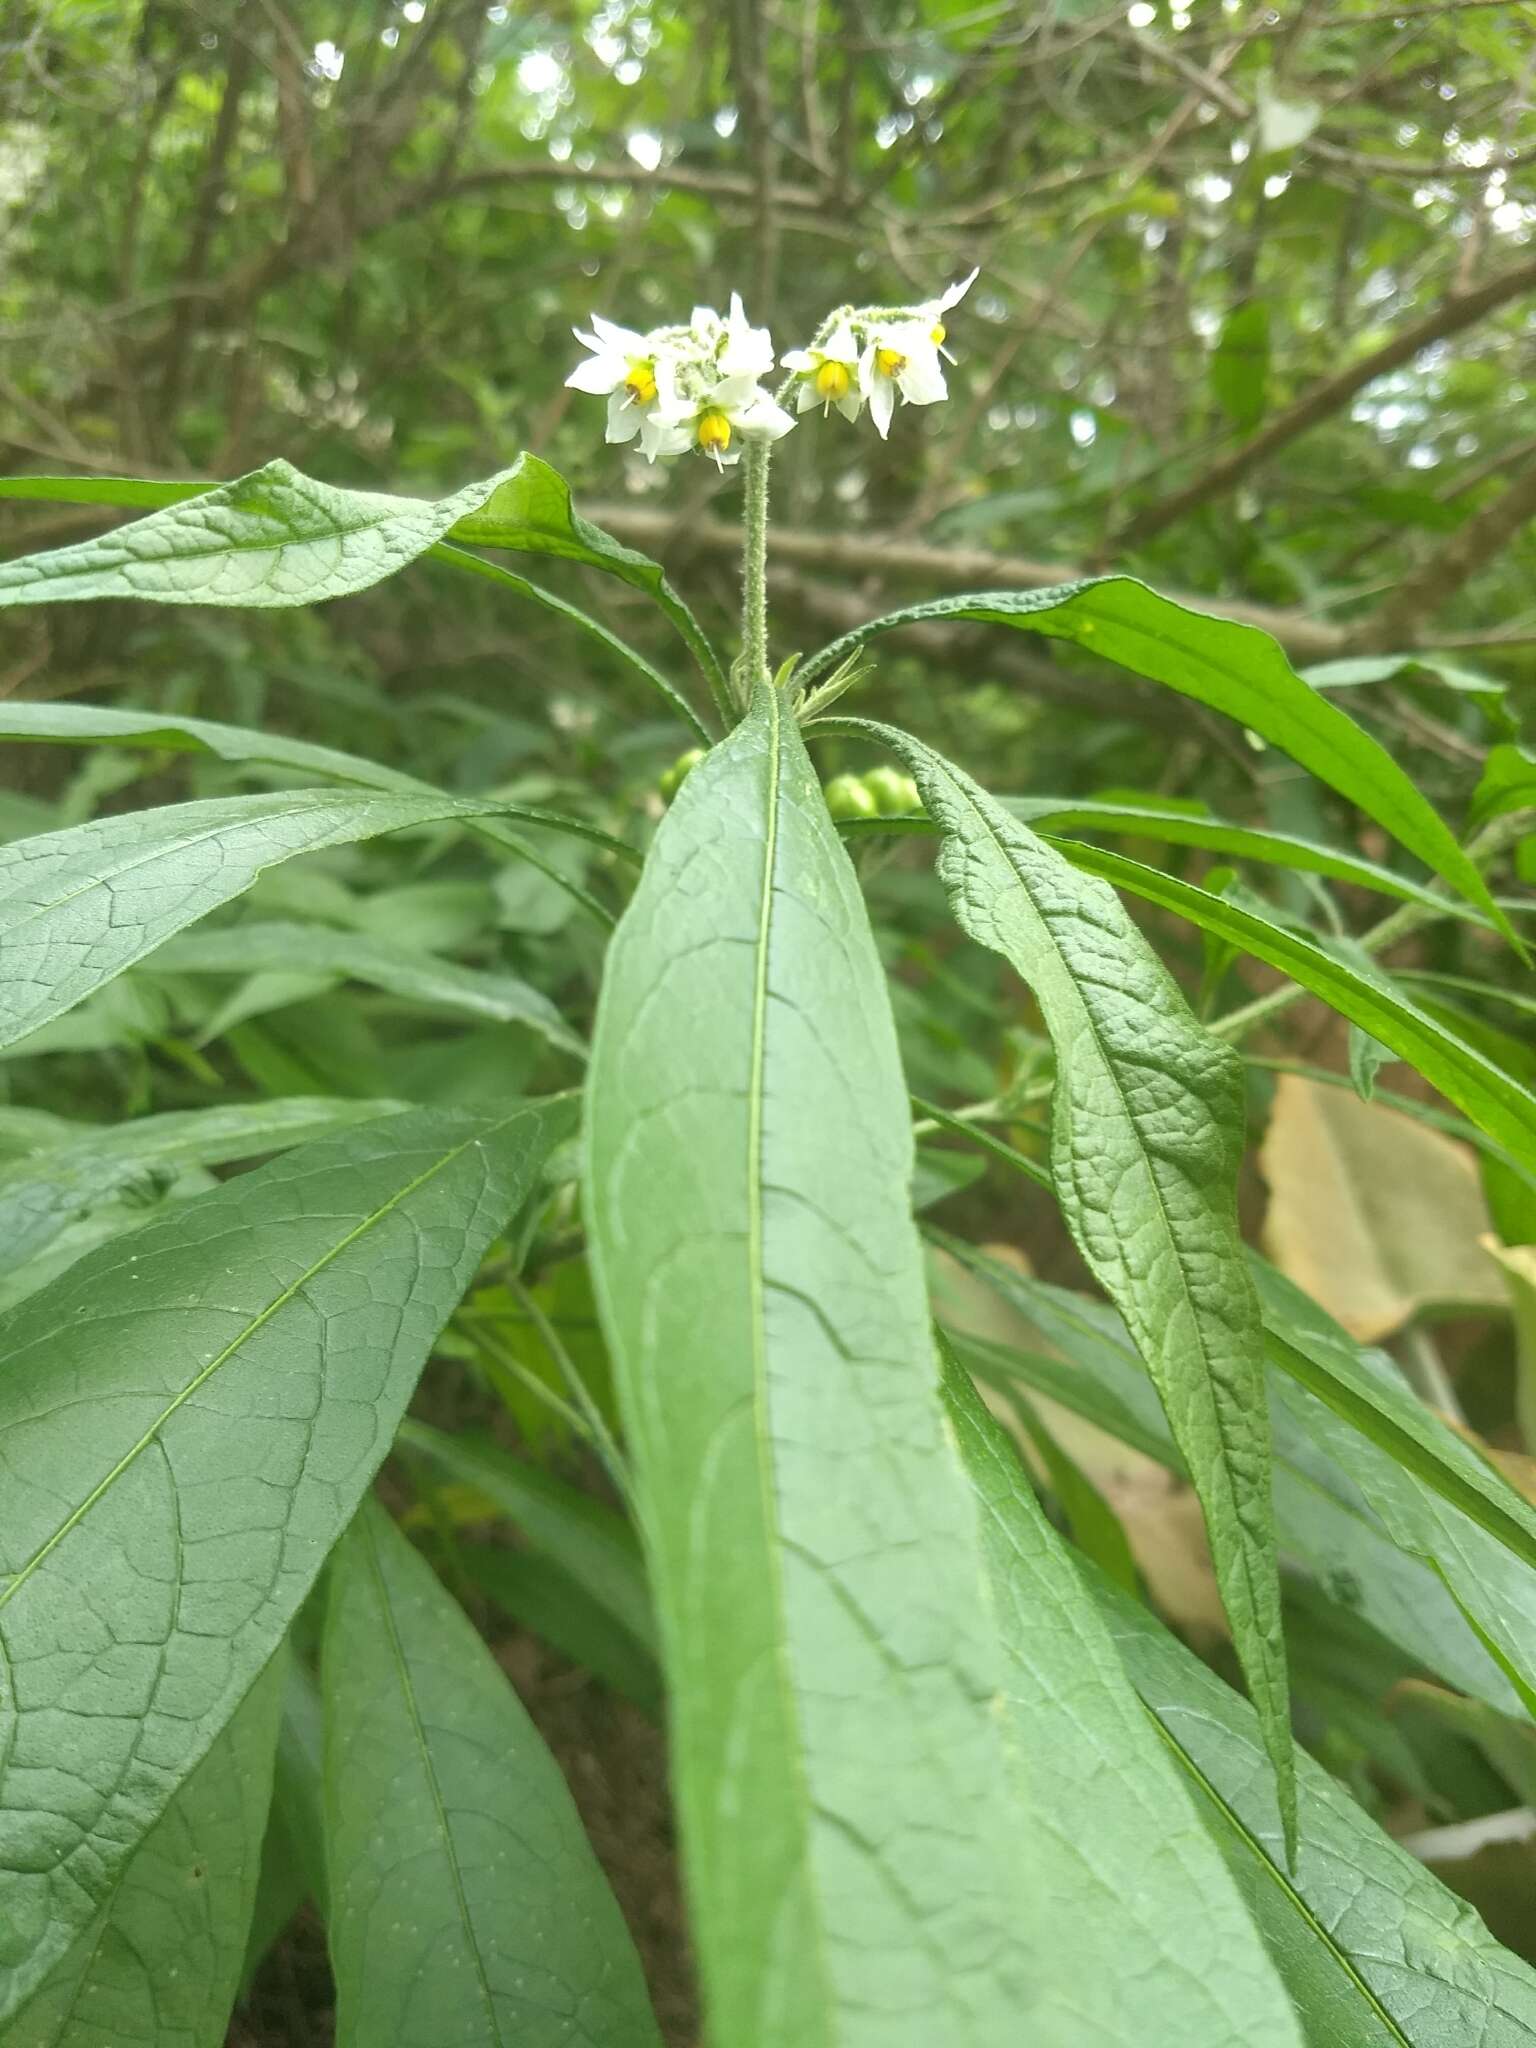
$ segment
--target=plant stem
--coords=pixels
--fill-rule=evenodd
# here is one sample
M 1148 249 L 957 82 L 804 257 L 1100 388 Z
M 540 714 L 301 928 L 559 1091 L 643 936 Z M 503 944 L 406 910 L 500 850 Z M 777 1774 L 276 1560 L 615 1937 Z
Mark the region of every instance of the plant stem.
M 1290 982 L 1228 1013 L 1206 1027 L 1215 1035 L 1228 1040 L 1238 1040 L 1260 1024 L 1312 993 L 1302 984 Z M 1450 898 L 1442 910 L 1417 901 L 1404 903 L 1360 937 L 1357 944 L 1369 954 L 1379 953 L 1402 937 L 1451 913 L 1455 902 Z M 1518 812 L 1492 820 L 1466 847 L 1467 854 L 1480 865 L 1488 863 L 1530 829 L 1527 815 Z
M 742 679 L 747 695 L 768 677 L 767 604 L 767 557 L 768 489 L 771 443 L 750 437 L 745 442 L 743 462 L 745 495 L 744 515 L 742 649 Z

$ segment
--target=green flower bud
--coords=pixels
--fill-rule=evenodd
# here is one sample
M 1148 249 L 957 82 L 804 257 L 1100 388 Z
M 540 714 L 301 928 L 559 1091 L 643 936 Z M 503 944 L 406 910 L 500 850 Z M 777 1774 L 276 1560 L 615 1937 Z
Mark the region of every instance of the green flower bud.
M 883 765 L 870 770 L 864 777 L 865 787 L 873 799 L 877 811 L 881 816 L 904 815 L 921 809 L 921 802 L 914 779 L 891 766 Z
M 681 785 L 696 764 L 704 758 L 706 749 L 696 747 L 681 754 L 662 775 L 659 782 L 659 791 L 664 800 L 670 804 Z
M 823 793 L 831 816 L 838 820 L 848 820 L 876 816 L 876 801 L 861 778 L 851 774 L 841 774 L 825 784 Z

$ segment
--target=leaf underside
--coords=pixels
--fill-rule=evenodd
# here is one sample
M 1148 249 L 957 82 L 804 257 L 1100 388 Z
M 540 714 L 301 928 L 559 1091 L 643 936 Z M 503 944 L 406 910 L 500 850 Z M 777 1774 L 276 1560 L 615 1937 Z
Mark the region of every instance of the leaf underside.
M 12 2013 L 99 1909 L 119 1869 L 208 1748 L 275 1647 L 384 1455 L 428 1351 L 491 1239 L 530 1190 L 546 1152 L 574 1121 L 569 1104 L 522 1107 L 495 1119 L 428 1110 L 385 1119 L 300 1148 L 86 1257 L 0 1322 L 0 1660 L 8 1678 L 0 1709 L 0 2018 Z

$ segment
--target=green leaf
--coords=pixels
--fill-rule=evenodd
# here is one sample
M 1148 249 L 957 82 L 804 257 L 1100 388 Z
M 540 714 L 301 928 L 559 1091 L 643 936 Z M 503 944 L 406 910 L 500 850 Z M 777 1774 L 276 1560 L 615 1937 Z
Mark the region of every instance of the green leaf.
M 249 921 L 174 938 L 154 955 L 153 968 L 176 974 L 243 974 L 268 971 L 345 977 L 370 984 L 409 1001 L 439 1005 L 477 1018 L 526 1025 L 562 1051 L 584 1060 L 587 1048 L 545 995 L 509 972 L 470 968 L 387 940 L 313 924 Z
M 189 1166 L 207 1166 L 278 1151 L 370 1119 L 398 1113 L 407 1106 L 399 1102 L 297 1097 L 140 1117 L 116 1126 L 63 1125 L 49 1145 L 32 1155 L 0 1166 L 0 1244 L 6 1269 L 36 1255 L 77 1217 L 131 1190 L 150 1189 Z
M 211 754 L 236 766 L 267 765 L 345 785 L 446 797 L 445 793 L 410 775 L 342 751 L 273 734 L 193 718 L 84 705 L 0 703 L 0 740 L 127 746 Z M 468 827 L 482 838 L 509 849 L 541 870 L 556 886 L 607 925 L 614 921 L 608 911 L 502 819 L 587 840 L 632 863 L 639 858 L 635 850 L 581 819 L 525 804 L 487 803 L 488 815 L 471 815 Z
M 1104 832 L 1202 848 L 1228 856 L 1325 876 L 1457 916 L 1481 921 L 1476 914 L 1420 883 L 1346 851 L 1298 837 L 1148 804 L 1040 797 L 998 799 L 1006 810 L 1038 830 Z
M 328 1921 L 337 1990 L 337 2048 L 440 2048 L 449 2040 L 501 2048 L 660 2048 L 637 1956 L 558 1768 L 498 1666 L 462 1612 L 380 1507 L 369 1501 L 340 1548 L 332 1571 L 324 1644 Z
M 0 606 L 88 599 L 129 598 L 163 603 L 279 607 L 309 604 L 364 590 L 411 562 L 445 537 L 458 521 L 485 505 L 513 469 L 472 484 L 442 500 L 430 501 L 341 488 L 316 481 L 280 459 L 229 483 L 179 498 L 115 531 L 61 549 L 0 564 Z
M 1476 828 L 1499 816 L 1528 807 L 1536 807 L 1536 754 L 1518 744 L 1507 742 L 1494 746 L 1489 753 L 1471 805 L 1469 827 Z
M 112 816 L 0 848 L 0 945 L 5 947 L 9 972 L 0 992 L 0 1045 L 12 1043 L 68 1009 L 209 911 L 241 894 L 266 869 L 296 855 L 426 823 L 470 819 L 501 807 L 490 801 L 404 793 L 293 791 L 201 801 Z
M 1127 1682 L 1124 1669 L 1064 1546 L 1044 1519 L 1017 1456 L 961 1372 L 951 1366 L 944 1387 L 964 1466 L 980 1508 L 988 1568 L 1007 1658 L 1002 1709 L 1010 1772 L 1029 1837 L 1027 1915 L 1023 1925 L 1050 1967 L 1020 2038 L 1060 2048 L 1109 2048 L 1109 2044 L 1190 2042 L 1205 2048 L 1300 2043 L 1291 2010 L 1235 1886 L 1201 1827 L 1195 1807 Z
M 1532 1716 L 1536 1718 L 1536 1579 L 1529 1562 L 1536 1516 L 1470 1446 L 1418 1414 L 1394 1364 L 1384 1354 L 1359 1347 L 1320 1307 L 1272 1270 L 1255 1264 L 1276 1362 L 1287 1376 L 1277 1386 L 1281 1399 L 1304 1420 L 1308 1435 L 1347 1475 L 1400 1549 L 1427 1562 Z M 1508 1700 L 1495 1696 L 1488 1702 L 1507 1710 Z
M 606 962 L 588 1083 L 586 1192 L 594 1280 L 624 1413 L 668 1679 L 675 1791 L 711 2038 L 761 2048 L 968 2048 L 1013 2041 L 1033 1995 L 1012 1892 L 1028 1845 L 1009 1803 L 993 1699 L 1000 1666 L 973 1510 L 944 1424 L 918 1244 L 907 1201 L 913 1143 L 889 1002 L 863 903 L 791 714 L 766 686 L 737 730 L 692 770 L 663 822 Z
M 1411 1511 L 1424 1491 L 1383 1452 L 1333 1415 L 1311 1394 L 1272 1369 L 1268 1376 L 1274 1444 L 1274 1502 L 1281 1552 L 1290 1566 L 1308 1571 L 1331 1601 L 1355 1612 L 1417 1663 L 1503 1712 L 1520 1711 L 1520 1692 L 1420 1541 L 1404 1550 L 1373 1502 L 1373 1496 Z M 932 1230 L 929 1234 L 991 1286 L 1071 1362 L 966 1338 L 959 1343 L 966 1362 L 1000 1385 L 1015 1377 L 1177 1472 L 1183 1468 L 1142 1363 L 1118 1319 L 1106 1305 L 1039 1281 Z M 1530 1641 L 1536 1641 L 1536 1594 L 1529 1572 L 1448 1507 L 1452 1529 L 1489 1552 L 1490 1584 Z M 1425 1494 L 1433 1514 L 1442 1504 Z
M 498 474 L 436 502 L 346 489 L 311 480 L 282 459 L 222 486 L 127 479 L 27 477 L 0 479 L 0 497 L 154 510 L 152 516 L 106 536 L 0 566 L 0 605 L 115 596 L 175 603 L 281 606 L 305 604 L 367 588 L 427 552 L 470 574 L 494 568 L 462 553 L 464 547 L 484 546 L 565 559 L 612 574 L 653 599 L 679 630 L 717 694 L 726 688 L 717 656 L 693 615 L 658 565 L 576 514 L 567 483 L 540 458 L 524 453 Z M 535 586 L 523 584 L 521 594 L 568 614 L 586 629 L 596 624 Z M 627 659 L 641 659 L 617 642 Z
M 452 1480 L 472 1488 L 516 1524 L 532 1544 L 560 1565 L 580 1586 L 643 1645 L 652 1646 L 655 1632 L 649 1593 L 637 1540 L 625 1518 L 546 1470 L 517 1459 L 486 1438 L 453 1436 L 416 1420 L 406 1420 L 398 1434 L 401 1447 L 428 1459 Z
M 385 1453 L 428 1351 L 494 1235 L 531 1190 L 547 1149 L 571 1128 L 572 1106 L 561 1101 L 491 1118 L 424 1111 L 379 1121 L 303 1147 L 96 1251 L 0 1321 L 0 1462 L 6 1501 L 0 1532 L 0 1652 L 11 1679 L 0 1705 L 0 1809 L 11 1848 L 0 1874 L 0 2019 L 12 2013 L 100 1908 L 125 1860 L 208 1748 L 279 1641 Z
M 1264 1311 L 1268 1357 L 1282 1370 L 1436 1495 L 1463 1514 L 1528 1567 L 1536 1571 L 1536 1512 L 1470 1442 L 1441 1422 L 1375 1354 L 1360 1347 L 1320 1307 L 1263 1260 L 1251 1260 Z
M 568 484 L 553 468 L 531 453 L 522 453 L 497 482 L 495 489 L 483 504 L 457 521 L 448 538 L 461 546 L 480 546 L 566 559 L 612 575 L 650 597 L 664 611 L 689 646 L 720 701 L 730 702 L 719 660 L 693 614 L 675 590 L 658 564 L 620 542 L 575 512 Z
M 1536 1162 L 1536 1097 L 1438 1020 L 1413 1003 L 1383 977 L 1369 977 L 1291 926 L 1282 926 L 1248 908 L 1105 849 L 1073 844 L 1068 850 L 1074 865 L 1175 913 L 1231 942 L 1237 949 L 1276 966 L 1406 1060 L 1479 1125 L 1525 1161 Z
M 1108 889 L 1095 887 L 959 770 L 904 733 L 866 726 L 907 764 L 944 836 L 938 863 L 958 922 L 970 936 L 1008 959 L 1039 1001 L 1056 1053 L 1051 1163 L 1058 1202 L 1082 1256 L 1119 1309 L 1152 1376 L 1202 1503 L 1223 1605 L 1283 1783 L 1291 1761 L 1285 1670 L 1269 1485 L 1269 1435 L 1264 1411 L 1262 1329 L 1237 1225 L 1236 1186 L 1244 1138 L 1242 1063 L 1196 1024 L 1175 984 Z
M 1364 811 L 1507 932 L 1508 926 L 1477 869 L 1409 777 L 1370 735 L 1296 674 L 1277 642 L 1257 628 L 1195 612 L 1157 594 L 1134 579 L 1116 575 L 1046 590 L 993 592 L 943 598 L 886 615 L 842 637 L 806 662 L 796 680 L 806 686 L 878 633 L 927 620 L 972 619 L 1065 638 L 1230 716 L 1278 747 Z
M 1270 316 L 1268 300 L 1256 297 L 1234 307 L 1225 319 L 1210 364 L 1211 390 L 1221 408 L 1236 426 L 1247 431 L 1257 424 L 1265 412 L 1270 370 Z
M 322 1786 L 323 1717 L 318 1687 L 308 1668 L 296 1657 L 290 1656 L 277 1742 L 271 1802 L 262 1849 L 261 1867 L 242 1971 L 240 1996 L 245 1998 L 258 1967 L 304 1903 L 312 1899 L 323 1917 L 326 1899 Z
M 583 1667 L 654 1720 L 662 1719 L 664 1692 L 657 1659 L 565 1570 L 548 1557 L 501 1548 L 460 1550 L 455 1561 L 473 1585 L 509 1617 L 562 1656 Z
M 256 1892 L 272 1781 L 285 1663 L 279 1656 L 263 1672 L 216 1740 L 122 1868 L 97 1917 L 55 1967 L 4 2037 L 11 2048 L 222 2048 L 238 1986 Z
M 1511 2048 L 1536 2041 L 1536 1972 L 1493 1940 L 1476 1913 L 1374 1825 L 1330 1775 L 1300 1752 L 1296 1758 L 1302 1842 L 1293 1867 L 1286 1867 L 1277 1815 L 1251 1710 L 1144 1610 L 1088 1566 L 1083 1572 L 1132 1681 L 1202 1798 L 1210 1827 L 1243 1890 L 1302 2018 L 1309 2048 L 1448 2048 L 1452 2042 Z

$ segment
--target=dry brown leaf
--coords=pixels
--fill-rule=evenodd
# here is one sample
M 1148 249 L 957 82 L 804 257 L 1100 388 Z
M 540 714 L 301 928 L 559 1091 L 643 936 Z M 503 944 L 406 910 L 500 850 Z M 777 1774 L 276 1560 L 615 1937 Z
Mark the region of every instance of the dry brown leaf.
M 1502 1293 L 1480 1243 L 1490 1226 L 1471 1149 L 1401 1113 L 1343 1090 L 1288 1074 L 1281 1077 L 1259 1160 L 1271 1194 L 1264 1234 L 1266 1249 L 1276 1265 L 1362 1342 L 1380 1342 L 1426 1308 L 1483 1309 L 1502 1306 Z

